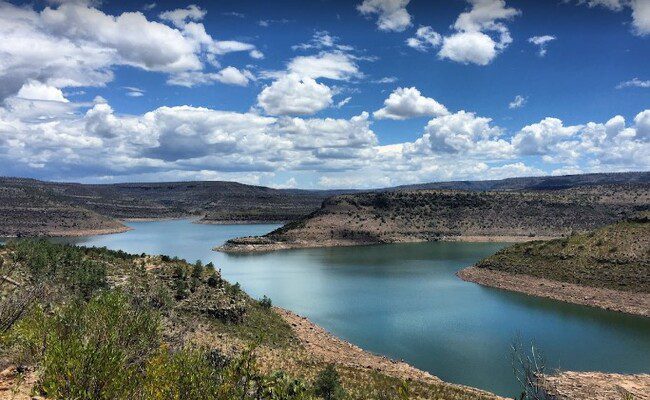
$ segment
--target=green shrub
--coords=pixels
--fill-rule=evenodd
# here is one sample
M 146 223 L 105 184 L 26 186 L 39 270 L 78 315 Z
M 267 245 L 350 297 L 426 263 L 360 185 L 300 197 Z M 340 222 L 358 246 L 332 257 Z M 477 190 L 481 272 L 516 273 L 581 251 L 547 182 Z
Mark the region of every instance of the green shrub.
M 340 377 L 334 365 L 329 363 L 322 371 L 320 371 L 314 383 L 314 393 L 325 400 L 334 400 L 343 399 L 345 396 L 345 392 L 340 383 Z
M 271 309 L 272 305 L 272 300 L 268 297 L 265 294 L 259 301 L 260 305 L 265 309 Z
M 78 301 L 68 304 L 48 315 L 38 308 L 28 317 L 20 321 L 11 333 L 11 341 L 20 347 L 24 358 L 30 357 L 41 362 L 41 377 L 36 390 L 47 397 L 56 398 L 91 399 L 128 399 L 139 384 L 138 373 L 144 366 L 149 356 L 160 344 L 159 319 L 150 312 L 133 307 L 126 296 L 119 292 L 105 292 L 86 303 Z
M 173 353 L 162 347 L 155 356 L 151 358 L 146 367 L 144 383 L 141 389 L 141 398 L 151 400 L 196 400 L 224 398 L 220 392 L 222 390 L 220 370 L 210 363 L 204 352 L 196 349 L 186 349 Z

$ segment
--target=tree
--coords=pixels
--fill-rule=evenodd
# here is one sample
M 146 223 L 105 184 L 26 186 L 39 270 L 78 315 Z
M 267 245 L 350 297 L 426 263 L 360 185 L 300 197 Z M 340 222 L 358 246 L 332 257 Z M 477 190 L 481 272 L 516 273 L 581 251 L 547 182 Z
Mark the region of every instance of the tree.
M 340 382 L 340 377 L 334 365 L 335 364 L 329 364 L 322 370 L 321 370 L 316 378 L 314 385 L 314 393 L 325 400 L 336 400 L 343 399 L 345 395 L 345 392 Z

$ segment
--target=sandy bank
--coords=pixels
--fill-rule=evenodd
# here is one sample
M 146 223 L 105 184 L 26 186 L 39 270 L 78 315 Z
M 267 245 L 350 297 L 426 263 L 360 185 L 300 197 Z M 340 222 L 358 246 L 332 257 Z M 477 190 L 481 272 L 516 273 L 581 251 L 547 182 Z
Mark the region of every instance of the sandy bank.
M 398 361 L 366 351 L 348 342 L 338 338 L 312 322 L 308 319 L 292 312 L 278 307 L 273 308 L 287 323 L 291 325 L 297 337 L 308 352 L 325 362 L 353 368 L 359 368 L 377 371 L 396 378 L 426 383 L 443 384 L 467 390 L 496 399 L 504 399 L 491 393 L 471 387 L 443 382 L 440 378 L 418 369 L 402 361 Z
M 367 241 L 345 240 L 324 240 L 316 242 L 312 241 L 275 241 L 269 238 L 263 237 L 245 237 L 230 240 L 224 244 L 213 248 L 213 250 L 228 253 L 244 253 L 267 252 L 281 250 L 312 248 L 335 247 L 363 246 L 384 244 L 405 243 L 419 243 L 431 241 L 416 237 L 406 237 L 393 239 L 389 241 Z M 507 236 L 491 236 L 442 236 L 432 241 L 459 242 L 488 242 L 511 243 L 551 239 L 555 237 Z
M 513 291 L 535 296 L 548 298 L 561 301 L 647 317 L 650 317 L 650 293 L 635 293 L 601 288 L 597 288 L 567 283 L 518 274 L 516 275 L 484 268 L 468 267 L 456 273 L 461 279 L 486 286 Z

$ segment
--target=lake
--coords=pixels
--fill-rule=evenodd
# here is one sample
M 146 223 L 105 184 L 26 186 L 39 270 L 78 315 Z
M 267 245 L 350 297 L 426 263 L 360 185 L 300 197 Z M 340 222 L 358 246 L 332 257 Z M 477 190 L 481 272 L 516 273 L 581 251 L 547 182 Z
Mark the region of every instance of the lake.
M 119 234 L 55 240 L 90 246 L 104 246 L 133 253 L 167 254 L 193 261 L 213 262 L 230 282 L 239 282 L 248 293 L 257 298 L 268 295 L 275 304 L 305 316 L 340 337 L 370 351 L 406 361 L 447 381 L 481 388 L 506 396 L 515 396 L 518 392 L 510 361 L 509 346 L 517 336 L 527 345 L 532 341 L 544 354 L 548 365 L 570 370 L 594 370 L 625 373 L 650 372 L 650 319 L 646 319 L 493 289 L 462 281 L 455 276 L 455 272 L 502 248 L 504 244 L 484 243 L 423 243 L 295 250 L 246 255 L 227 255 L 210 250 L 232 237 L 264 234 L 278 225 L 214 225 L 194 224 L 186 220 L 149 222 L 127 222 L 134 230 Z

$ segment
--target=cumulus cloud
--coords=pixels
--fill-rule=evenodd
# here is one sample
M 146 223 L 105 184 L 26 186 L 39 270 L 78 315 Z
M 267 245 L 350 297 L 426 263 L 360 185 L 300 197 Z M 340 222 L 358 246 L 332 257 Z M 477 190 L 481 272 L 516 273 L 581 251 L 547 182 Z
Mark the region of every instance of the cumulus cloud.
M 271 117 L 250 112 L 242 113 L 189 106 L 161 107 L 140 115 L 121 115 L 101 98 L 83 112 L 54 90 L 27 84 L 22 94 L 33 99 L 20 99 L 15 95 L 0 110 L 0 165 L 7 174 L 21 173 L 48 179 L 111 180 L 235 179 L 250 182 L 271 179 L 275 171 L 283 171 L 283 181 L 303 173 L 316 173 L 325 180 L 318 184 L 323 187 L 346 183 L 360 187 L 372 187 L 433 180 L 492 178 L 542 173 L 538 164 L 548 164 L 553 171 L 582 171 L 646 169 L 650 166 L 650 109 L 638 113 L 629 125 L 621 115 L 604 122 L 591 122 L 570 126 L 555 118 L 547 118 L 528 125 L 510 135 L 489 118 L 465 111 L 432 117 L 417 140 L 381 146 L 372 128 L 368 112 L 348 119 L 327 118 Z M 47 118 L 19 113 L 10 107 L 14 100 L 61 105 L 59 110 L 49 109 Z
M 62 2 L 58 7 L 46 7 L 41 12 L 28 7 L 18 7 L 0 0 L 0 54 L 0 100 L 17 93 L 24 83 L 33 80 L 58 88 L 86 86 L 103 86 L 113 79 L 112 67 L 119 65 L 126 65 L 148 71 L 160 72 L 172 75 L 182 73 L 204 71 L 203 58 L 210 59 L 234 51 L 252 51 L 256 46 L 234 41 L 217 41 L 207 34 L 203 25 L 194 21 L 200 17 L 190 7 L 188 16 L 170 16 L 173 26 L 149 20 L 141 12 L 126 12 L 115 16 L 107 14 L 89 4 L 78 2 Z
M 453 154 L 467 152 L 472 153 L 483 152 L 490 157 L 502 158 L 508 156 L 510 152 L 510 146 L 506 141 L 498 139 L 504 130 L 496 126 L 491 125 L 492 119 L 477 116 L 473 113 L 461 110 L 455 113 L 441 116 L 430 120 L 425 128 L 424 136 L 414 142 L 412 149 L 426 153 L 448 153 Z
M 34 80 L 30 80 L 21 87 L 16 96 L 17 97 L 23 99 L 62 102 L 68 103 L 70 101 L 65 98 L 61 90 L 55 87 L 49 86 Z
M 528 41 L 534 45 L 538 46 L 538 55 L 543 58 L 547 52 L 547 44 L 552 41 L 557 39 L 556 37 L 551 35 L 544 35 L 542 36 L 534 36 L 529 38 Z
M 628 87 L 646 88 L 650 88 L 650 80 L 641 80 L 638 78 L 633 78 L 633 79 L 619 83 L 616 87 L 617 89 L 630 88 Z
M 509 103 L 509 108 L 511 109 L 515 109 L 523 107 L 526 103 L 528 99 L 520 95 L 516 95 L 512 102 Z
M 444 105 L 438 103 L 435 99 L 422 96 L 419 90 L 415 87 L 405 88 L 400 87 L 393 91 L 384 102 L 384 107 L 374 112 L 373 116 L 378 119 L 387 119 L 400 120 L 417 117 L 428 116 L 441 116 L 449 113 Z
M 387 31 L 402 32 L 411 25 L 411 16 L 406 9 L 407 6 L 411 0 L 365 0 L 356 7 L 360 13 L 365 16 L 378 15 L 377 28 L 383 31 Z
M 303 44 L 293 48 L 303 50 L 316 49 L 321 51 L 315 54 L 297 56 L 288 61 L 286 70 L 280 71 L 262 71 L 259 76 L 263 79 L 275 79 L 272 83 L 264 88 L 257 98 L 257 105 L 263 109 L 266 113 L 274 115 L 310 115 L 334 105 L 332 97 L 347 89 L 335 86 L 331 87 L 324 83 L 316 80 L 326 79 L 336 81 L 348 82 L 363 77 L 356 60 L 365 59 L 354 55 L 351 46 L 342 45 L 338 43 L 338 39 L 325 31 L 318 31 L 314 35 L 310 44 Z M 336 106 L 341 107 L 349 101 L 344 100 Z
M 538 123 L 532 124 L 524 127 L 514 137 L 512 141 L 514 145 L 521 154 L 526 155 L 537 155 L 549 153 L 550 147 L 576 134 L 582 127 L 580 126 L 572 126 L 564 127 L 562 121 L 556 118 L 546 118 Z
M 442 36 L 438 33 L 433 30 L 430 26 L 422 26 L 418 28 L 414 37 L 411 37 L 406 40 L 406 44 L 410 47 L 420 51 L 425 51 L 431 48 L 437 48 L 442 42 Z
M 444 38 L 438 57 L 466 64 L 473 63 L 479 65 L 487 65 L 513 41 L 508 28 L 502 21 L 507 21 L 520 14 L 519 10 L 506 6 L 505 0 L 466 0 L 471 4 L 471 9 L 460 14 L 453 26 L 456 32 Z
M 363 76 L 360 72 L 354 56 L 344 52 L 338 51 L 323 51 L 316 55 L 300 56 L 293 58 L 288 64 L 287 69 L 290 73 L 294 73 L 304 77 L 315 78 L 323 78 L 346 81 L 356 77 Z
M 283 76 L 262 90 L 258 96 L 258 105 L 262 107 L 266 113 L 274 115 L 305 115 L 312 114 L 330 106 L 332 103 L 333 92 L 327 85 L 316 82 L 313 78 L 306 76 L 302 77 L 296 73 L 292 73 Z

